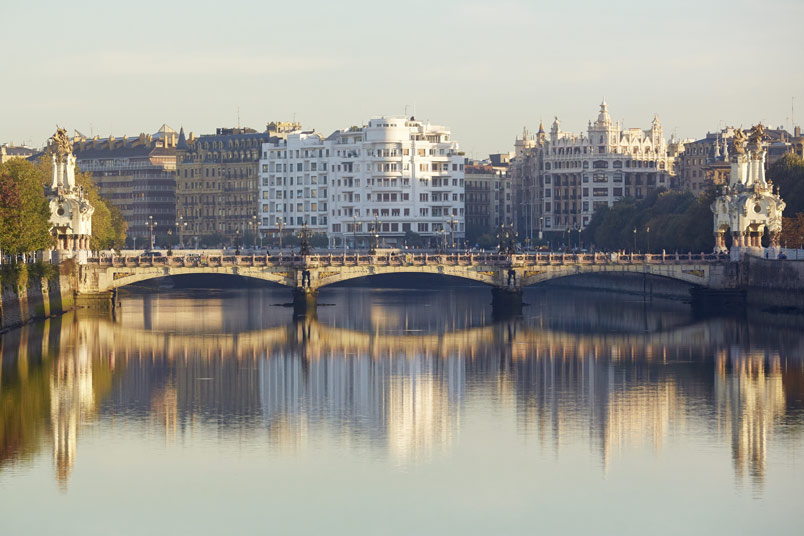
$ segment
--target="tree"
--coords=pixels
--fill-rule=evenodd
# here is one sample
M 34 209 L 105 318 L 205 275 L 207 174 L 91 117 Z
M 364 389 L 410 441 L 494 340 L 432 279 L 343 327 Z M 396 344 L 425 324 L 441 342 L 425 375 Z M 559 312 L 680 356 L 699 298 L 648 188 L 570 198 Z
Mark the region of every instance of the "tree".
M 799 248 L 804 246 L 804 213 L 799 213 L 792 217 L 784 217 L 783 221 L 781 239 L 782 244 L 788 247 Z
M 770 166 L 766 175 L 768 180 L 772 181 L 779 189 L 779 193 L 786 204 L 785 213 L 789 216 L 804 212 L 804 159 L 793 153 L 787 153 L 780 159 Z
M 426 246 L 426 241 L 420 234 L 410 230 L 405 233 L 404 242 L 410 247 L 422 247 Z
M 46 249 L 52 246 L 54 240 L 50 232 L 50 213 L 49 202 L 44 195 L 42 171 L 39 167 L 23 159 L 14 159 L 0 165 L 0 228 L 0 250 L 11 255 Z
M 591 238 L 597 248 L 613 250 L 633 250 L 635 239 L 637 250 L 656 252 L 663 250 L 670 251 L 711 251 L 714 246 L 711 205 L 716 195 L 714 187 L 698 198 L 691 193 L 659 190 L 652 192 L 646 199 L 638 201 L 631 198 L 623 198 L 610 207 L 603 207 L 596 212 L 584 232 L 587 241 Z

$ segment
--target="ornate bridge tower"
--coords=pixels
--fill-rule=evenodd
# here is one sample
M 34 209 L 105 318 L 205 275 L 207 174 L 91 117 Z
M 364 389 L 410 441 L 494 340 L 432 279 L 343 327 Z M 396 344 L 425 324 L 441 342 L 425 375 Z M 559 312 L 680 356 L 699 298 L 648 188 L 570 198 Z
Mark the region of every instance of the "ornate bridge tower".
M 724 185 L 720 195 L 711 206 L 714 216 L 715 252 L 724 253 L 729 251 L 726 246 L 726 232 L 731 234 L 732 245 L 730 251 L 732 260 L 738 261 L 747 253 L 764 256 L 765 250 L 760 242 L 766 228 L 769 234 L 768 256 L 776 257 L 780 250 L 780 238 L 782 223 L 782 214 L 785 204 L 774 190 L 772 183 L 766 181 L 764 167 L 766 151 L 763 145 L 764 127 L 760 124 L 752 127 L 746 144 L 746 136 L 740 128 L 736 130 L 730 159 L 731 167 L 728 184 Z
M 50 199 L 51 221 L 52 225 L 51 232 L 56 238 L 56 244 L 54 252 L 55 261 L 60 262 L 65 259 L 76 258 L 80 264 L 86 263 L 90 246 L 92 216 L 94 208 L 85 197 L 83 189 L 76 185 L 75 178 L 76 159 L 72 151 L 72 145 L 67 136 L 66 130 L 59 127 L 50 140 L 49 147 L 52 164 L 52 179 L 47 194 Z

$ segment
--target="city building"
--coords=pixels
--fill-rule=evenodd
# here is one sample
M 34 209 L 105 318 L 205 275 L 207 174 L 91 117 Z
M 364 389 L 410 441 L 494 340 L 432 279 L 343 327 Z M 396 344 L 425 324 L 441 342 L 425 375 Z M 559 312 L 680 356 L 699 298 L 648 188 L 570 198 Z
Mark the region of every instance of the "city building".
M 513 208 L 514 200 L 511 177 L 507 166 L 495 166 L 492 162 L 477 162 L 467 161 L 465 168 L 465 213 L 467 238 L 474 244 L 482 234 L 495 235 L 498 228 L 502 225 L 513 225 L 514 212 Z
M 155 232 L 154 243 L 161 244 L 167 241 L 165 234 L 174 224 L 176 218 L 175 207 L 176 177 L 176 146 L 179 135 L 167 125 L 163 125 L 154 135 L 144 133 L 135 138 L 116 138 L 112 136 L 102 139 L 97 136 L 91 139 L 79 134 L 73 137 L 73 146 L 79 171 L 90 172 L 102 196 L 119 208 L 128 225 L 127 235 L 133 246 L 139 239 L 141 247 L 147 247 L 147 242 Z
M 542 232 L 544 225 L 542 197 L 543 181 L 542 176 L 544 151 L 542 150 L 547 141 L 547 137 L 541 120 L 537 135 L 532 135 L 524 127 L 522 137 L 515 140 L 515 151 L 510 163 L 509 171 L 514 199 L 513 207 L 515 224 L 523 240 L 528 239 L 530 243 L 542 239 Z
M 604 100 L 596 121 L 589 123 L 586 133 L 576 134 L 562 131 L 557 117 L 548 135 L 541 128 L 538 136 L 531 139 L 518 140 L 515 153 L 516 167 L 515 180 L 518 196 L 515 205 L 519 207 L 520 236 L 523 228 L 530 234 L 537 223 L 539 230 L 560 232 L 584 229 L 597 208 L 611 205 L 621 197 L 645 198 L 654 189 L 675 187 L 672 162 L 661 124 L 655 115 L 649 129 L 631 128 L 625 129 L 619 122 L 613 123 Z M 538 181 L 534 183 L 533 172 L 538 168 Z M 533 204 L 539 205 L 539 210 L 533 210 Z
M 736 129 L 732 127 L 727 127 L 717 132 L 708 132 L 704 138 L 697 140 L 684 142 L 682 149 L 676 158 L 676 169 L 679 188 L 698 194 L 705 192 L 711 184 L 722 185 L 728 182 L 731 167 L 729 161 L 729 145 L 733 140 Z M 781 128 L 764 130 L 766 151 L 765 169 L 789 152 L 804 157 L 804 139 L 801 135 L 800 127 L 796 127 L 793 135 Z
M 0 147 L 0 163 L 4 163 L 15 158 L 22 158 L 27 159 L 40 152 L 36 149 L 25 146 L 17 146 L 9 144 L 2 144 Z
M 255 241 L 258 224 L 258 169 L 262 144 L 274 141 L 301 128 L 298 123 L 271 122 L 262 133 L 250 128 L 218 128 L 214 135 L 184 137 L 183 128 L 179 135 L 177 150 L 178 155 L 176 205 L 177 219 L 175 223 L 186 245 L 194 244 L 211 245 L 227 244 L 240 245 L 244 240 Z
M 465 231 L 464 216 L 464 158 L 445 127 L 402 117 L 373 117 L 366 126 L 335 131 L 326 138 L 312 131 L 296 133 L 265 145 L 260 165 L 261 195 L 261 230 L 271 233 L 299 230 L 306 224 L 313 232 L 327 232 L 331 246 L 367 245 L 377 239 L 379 245 L 398 246 L 418 236 L 432 244 L 463 240 Z
M 557 117 L 553 124 L 547 142 L 544 147 L 543 198 L 544 230 L 581 229 L 588 224 L 594 211 L 603 206 L 609 206 L 622 197 L 641 199 L 657 188 L 671 188 L 675 185 L 670 171 L 671 163 L 667 153 L 667 146 L 658 117 L 654 116 L 650 130 L 635 128 L 623 129 L 619 122 L 613 123 L 603 100 L 597 121 L 589 123 L 586 136 L 562 132 Z

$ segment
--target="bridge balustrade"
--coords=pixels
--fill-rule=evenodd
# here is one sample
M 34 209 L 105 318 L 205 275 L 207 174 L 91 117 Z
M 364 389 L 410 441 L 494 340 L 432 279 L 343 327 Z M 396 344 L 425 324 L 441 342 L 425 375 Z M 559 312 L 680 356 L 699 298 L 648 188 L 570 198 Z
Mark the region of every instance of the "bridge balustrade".
M 436 253 L 419 252 L 411 253 L 373 255 L 359 254 L 322 254 L 303 256 L 293 254 L 261 255 L 220 255 L 118 256 L 92 257 L 87 260 L 89 264 L 113 267 L 143 267 L 166 266 L 180 267 L 265 266 L 345 266 L 366 265 L 403 266 L 410 265 L 421 266 L 430 264 L 506 266 L 510 264 L 535 266 L 581 264 L 585 265 L 596 264 L 660 264 L 707 263 L 729 261 L 729 254 L 707 253 L 640 254 L 636 253 L 619 254 L 615 253 L 535 253 L 508 255 L 481 253 Z

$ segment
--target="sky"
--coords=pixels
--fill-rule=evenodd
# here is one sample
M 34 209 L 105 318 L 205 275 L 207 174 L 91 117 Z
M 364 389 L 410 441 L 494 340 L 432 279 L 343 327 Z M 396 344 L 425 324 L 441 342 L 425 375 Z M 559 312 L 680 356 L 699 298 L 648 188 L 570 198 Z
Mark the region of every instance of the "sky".
M 294 120 L 323 133 L 366 123 L 373 116 L 410 114 L 449 127 L 463 150 L 473 159 L 510 150 L 525 126 L 535 132 L 542 118 L 547 129 L 557 115 L 564 131 L 581 132 L 596 115 L 605 96 L 612 118 L 629 127 L 649 128 L 654 113 L 658 114 L 668 137 L 699 138 L 726 125 L 748 127 L 757 122 L 790 128 L 794 110 L 796 125 L 804 122 L 804 66 L 800 20 L 804 19 L 803 0 L 677 0 L 673 2 L 629 1 L 414 0 L 390 2 L 360 0 L 284 2 L 178 0 L 125 2 L 65 1 L 9 2 L 0 9 L 0 46 L 3 51 L 0 85 L 0 142 L 41 146 L 58 125 L 90 135 L 123 137 L 156 132 L 163 123 L 199 135 L 239 124 L 260 130 L 270 121 Z

